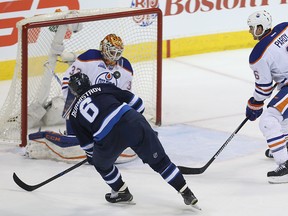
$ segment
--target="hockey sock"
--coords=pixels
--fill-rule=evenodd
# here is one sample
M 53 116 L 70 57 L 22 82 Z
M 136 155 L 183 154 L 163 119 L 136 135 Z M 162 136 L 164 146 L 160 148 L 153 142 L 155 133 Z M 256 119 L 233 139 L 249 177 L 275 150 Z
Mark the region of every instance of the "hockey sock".
M 284 135 L 279 135 L 281 136 L 276 136 L 271 138 L 267 140 L 268 145 L 275 161 L 278 165 L 279 165 L 286 162 L 288 159 L 288 155 L 286 145 L 286 141 Z
M 171 162 L 165 170 L 161 173 L 160 173 L 162 177 L 164 180 L 178 191 L 180 191 L 186 184 L 186 182 L 183 176 L 179 170 L 174 163 Z
M 113 167 L 109 170 L 104 171 L 99 169 L 97 169 L 97 170 L 107 184 L 115 191 L 119 191 L 124 184 L 122 177 L 118 169 L 114 164 Z
M 160 161 L 156 164 L 150 164 L 150 166 L 152 169 L 160 174 L 164 180 L 178 191 L 186 184 L 186 182 L 182 174 L 178 168 L 174 163 L 173 164 L 167 155 L 163 157 L 161 161 Z

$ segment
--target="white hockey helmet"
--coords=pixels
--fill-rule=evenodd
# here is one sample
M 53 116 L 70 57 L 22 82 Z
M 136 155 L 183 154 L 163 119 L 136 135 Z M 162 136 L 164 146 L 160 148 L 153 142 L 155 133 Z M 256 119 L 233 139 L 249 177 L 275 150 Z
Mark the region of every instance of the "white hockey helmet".
M 249 27 L 253 27 L 254 31 L 254 35 L 258 37 L 262 36 L 265 32 L 266 30 L 271 29 L 272 25 L 272 18 L 270 14 L 267 11 L 263 10 L 264 11 L 259 11 L 252 14 L 248 17 L 247 23 Z M 263 28 L 263 32 L 259 35 L 256 34 L 257 26 L 259 26 L 260 24 Z
M 100 43 L 100 49 L 105 59 L 110 61 L 114 62 L 120 59 L 122 55 L 124 48 L 123 42 L 121 38 L 115 34 L 108 34 Z

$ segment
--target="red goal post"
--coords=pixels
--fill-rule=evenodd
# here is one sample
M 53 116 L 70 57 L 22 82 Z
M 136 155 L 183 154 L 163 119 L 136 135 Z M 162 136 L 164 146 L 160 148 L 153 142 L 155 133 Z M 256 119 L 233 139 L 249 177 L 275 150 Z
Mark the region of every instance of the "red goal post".
M 134 75 L 132 87 L 132 91 L 143 99 L 146 107 L 145 114 L 146 118 L 152 123 L 157 125 L 161 125 L 161 104 L 162 74 L 162 13 L 160 9 L 156 8 L 145 9 L 119 8 L 112 8 L 108 9 L 101 9 L 57 12 L 50 14 L 46 14 L 24 19 L 17 24 L 18 32 L 18 50 L 14 74 L 8 94 L 0 112 L 0 138 L 1 142 L 20 142 L 22 147 L 26 146 L 28 133 L 37 131 L 39 128 L 44 126 L 42 121 L 35 127 L 29 128 L 28 116 L 31 105 L 36 103 L 44 107 L 50 102 L 52 98 L 61 97 L 61 86 L 59 82 L 69 65 L 62 59 L 60 54 L 55 55 L 51 50 L 52 44 L 56 45 L 63 44 L 65 49 L 62 53 L 72 53 L 78 55 L 88 49 L 98 49 L 100 42 L 107 34 L 114 33 L 118 34 L 122 39 L 124 43 L 124 51 L 123 56 L 130 61 L 134 70 Z M 73 32 L 80 23 L 82 27 L 78 31 Z

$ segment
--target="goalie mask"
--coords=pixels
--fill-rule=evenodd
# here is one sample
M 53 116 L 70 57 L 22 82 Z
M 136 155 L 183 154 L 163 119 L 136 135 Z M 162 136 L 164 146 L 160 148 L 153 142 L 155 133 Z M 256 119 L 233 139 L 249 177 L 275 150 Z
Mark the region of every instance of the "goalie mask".
M 116 61 L 120 59 L 122 55 L 124 48 L 122 40 L 120 37 L 114 34 L 109 34 L 101 41 L 100 45 L 100 49 L 103 56 L 107 62 L 106 63 L 114 65 L 116 64 Z
M 88 90 L 91 84 L 89 78 L 86 74 L 81 73 L 78 73 L 71 75 L 69 81 L 69 85 L 68 83 L 69 89 L 70 89 L 72 94 L 77 97 L 81 96 L 86 90 Z
M 265 10 L 263 11 L 259 11 L 252 14 L 248 17 L 247 23 L 249 27 L 253 27 L 253 32 L 256 37 L 261 37 L 265 32 L 267 30 L 271 29 L 272 25 L 272 18 L 270 14 L 266 11 Z M 256 32 L 257 28 L 260 24 L 263 28 L 263 32 L 262 33 L 258 35 Z

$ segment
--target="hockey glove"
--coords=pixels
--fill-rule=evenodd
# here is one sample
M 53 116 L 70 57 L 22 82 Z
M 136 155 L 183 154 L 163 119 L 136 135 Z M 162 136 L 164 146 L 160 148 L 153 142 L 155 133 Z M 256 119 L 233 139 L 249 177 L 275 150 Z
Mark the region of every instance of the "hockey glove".
M 251 97 L 248 101 L 246 109 L 246 116 L 250 121 L 254 121 L 262 114 L 263 110 L 264 102 L 262 101 L 257 101 L 253 98 L 255 97 Z

